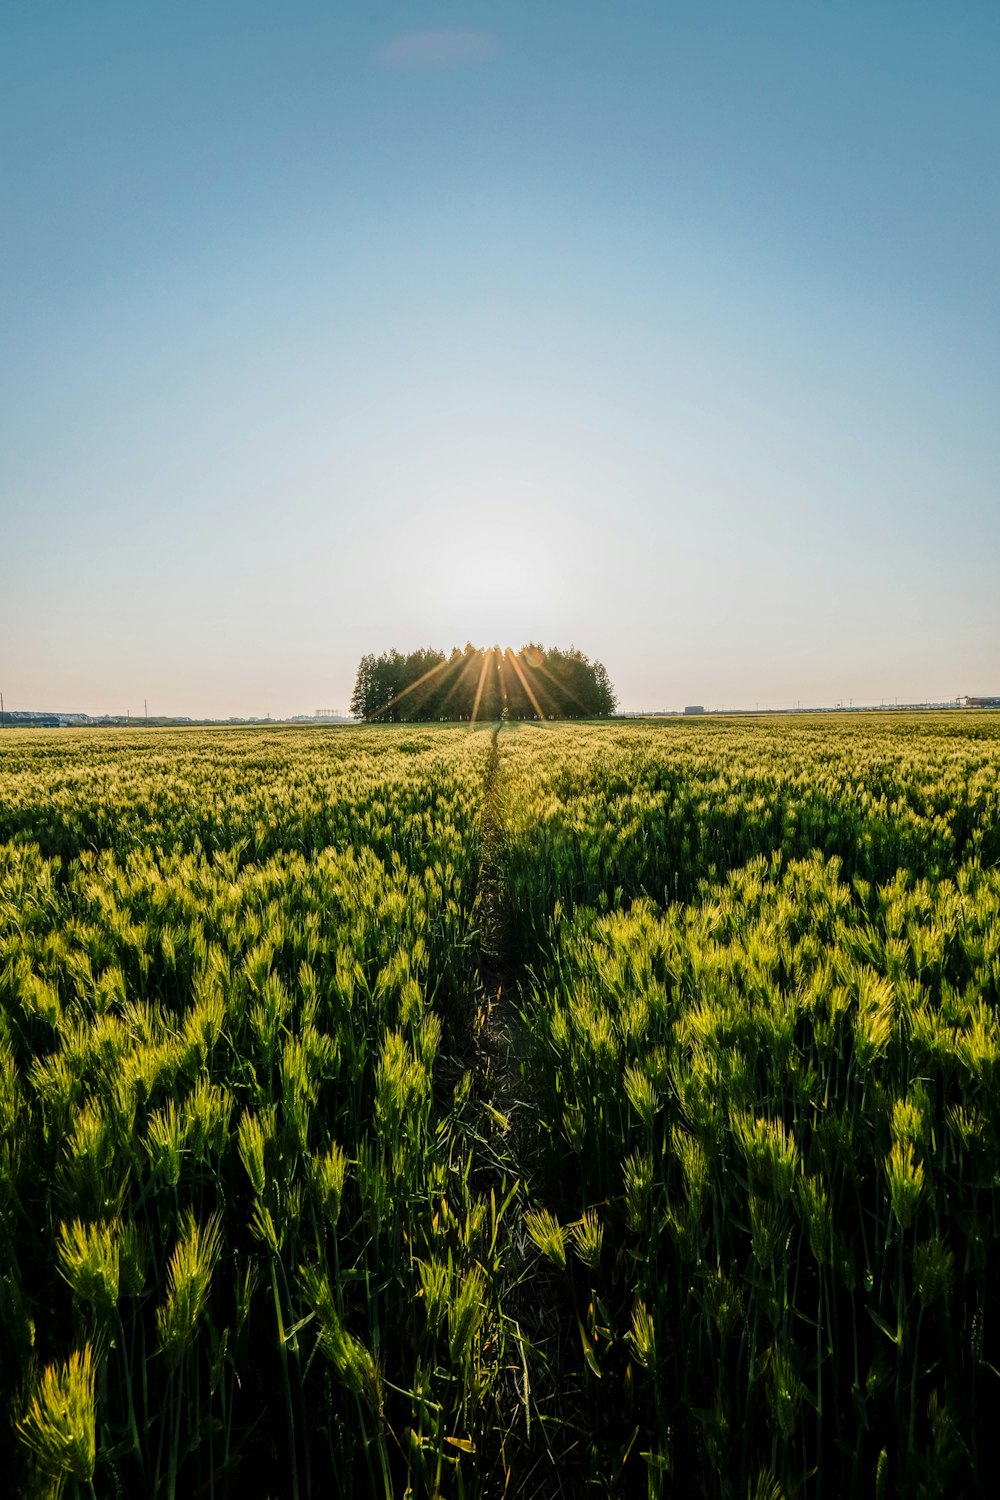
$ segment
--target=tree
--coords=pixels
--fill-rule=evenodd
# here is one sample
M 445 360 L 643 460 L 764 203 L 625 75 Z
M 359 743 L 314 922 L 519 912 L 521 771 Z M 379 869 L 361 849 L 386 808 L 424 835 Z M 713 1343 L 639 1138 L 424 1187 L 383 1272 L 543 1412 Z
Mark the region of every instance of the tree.
M 350 712 L 356 717 L 366 719 L 370 717 L 374 708 L 374 679 L 376 668 L 376 658 L 370 654 L 363 656 L 358 668 L 354 690 L 350 702 Z
M 404 655 L 395 649 L 378 657 L 368 653 L 360 660 L 350 711 L 369 722 L 428 722 L 446 719 L 490 721 L 513 719 L 604 717 L 613 712 L 617 703 L 607 671 L 601 662 L 592 662 L 574 647 L 566 651 L 530 642 L 517 653 L 495 646 L 483 649 L 468 643 L 463 650 L 455 646 L 448 656 L 432 648 L 422 648 Z

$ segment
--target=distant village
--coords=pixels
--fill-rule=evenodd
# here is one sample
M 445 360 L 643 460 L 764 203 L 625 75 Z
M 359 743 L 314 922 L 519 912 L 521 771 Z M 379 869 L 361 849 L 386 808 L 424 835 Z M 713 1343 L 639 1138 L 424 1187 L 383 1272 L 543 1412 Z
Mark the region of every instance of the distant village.
M 116 727 L 135 728 L 158 727 L 322 725 L 357 723 L 356 719 L 348 713 L 330 709 L 319 709 L 310 714 L 298 714 L 285 719 L 266 716 L 217 719 L 186 716 L 138 715 L 90 715 L 85 713 L 20 710 L 7 710 L 0 713 L 0 728 L 109 728 Z M 866 704 L 842 703 L 815 706 L 735 708 L 688 705 L 681 709 L 640 709 L 615 713 L 614 718 L 630 718 L 726 715 L 848 713 L 890 713 L 972 709 L 1000 709 L 1000 695 L 994 696 L 965 696 L 935 702 Z
M 311 714 L 302 714 L 283 719 L 269 715 L 256 717 L 232 717 L 221 719 L 146 714 L 104 715 L 97 716 L 84 713 L 19 710 L 6 710 L 0 714 L 0 727 L 54 728 L 63 727 L 97 728 L 126 727 L 130 728 L 239 725 L 323 724 L 354 723 L 352 716 L 337 710 L 320 709 Z

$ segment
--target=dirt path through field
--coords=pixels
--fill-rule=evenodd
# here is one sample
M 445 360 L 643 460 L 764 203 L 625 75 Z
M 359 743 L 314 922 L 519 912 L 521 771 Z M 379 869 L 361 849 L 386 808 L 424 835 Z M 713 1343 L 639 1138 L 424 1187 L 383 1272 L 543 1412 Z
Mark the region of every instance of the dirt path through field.
M 478 902 L 480 935 L 479 985 L 469 1044 L 478 1134 L 476 1181 L 480 1193 L 506 1194 L 516 1182 L 517 1187 L 505 1217 L 505 1273 L 500 1299 L 507 1340 L 506 1382 L 504 1391 L 506 1479 L 498 1494 L 541 1500 L 566 1495 L 564 1456 L 555 1450 L 549 1434 L 563 1408 L 559 1355 L 563 1334 L 556 1303 L 557 1289 L 550 1268 L 541 1261 L 524 1227 L 524 1215 L 530 1201 L 530 1095 L 520 1064 L 520 992 L 525 972 L 514 949 L 505 871 L 505 830 L 502 726 L 494 727 L 484 780 L 482 821 L 480 827 L 481 867 Z
M 476 1018 L 477 1058 L 486 1097 L 490 1099 L 494 1108 L 512 1122 L 520 1104 L 520 1072 L 516 1062 L 514 1042 L 518 1020 L 517 1003 L 518 976 L 511 951 L 509 911 L 503 865 L 504 826 L 502 780 L 498 727 L 494 729 L 484 782 L 483 811 L 480 839 L 482 853 L 479 898 L 481 942 L 479 971 L 480 995 Z

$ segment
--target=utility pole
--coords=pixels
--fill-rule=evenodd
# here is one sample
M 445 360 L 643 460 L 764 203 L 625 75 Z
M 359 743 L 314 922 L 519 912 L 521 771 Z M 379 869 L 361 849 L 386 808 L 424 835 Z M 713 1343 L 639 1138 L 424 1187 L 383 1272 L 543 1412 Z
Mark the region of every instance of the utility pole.
M 148 701 L 144 698 L 144 705 L 145 727 L 149 728 L 148 727 Z
M 5 728 L 5 715 L 3 705 L 3 696 L 0 692 L 0 727 Z

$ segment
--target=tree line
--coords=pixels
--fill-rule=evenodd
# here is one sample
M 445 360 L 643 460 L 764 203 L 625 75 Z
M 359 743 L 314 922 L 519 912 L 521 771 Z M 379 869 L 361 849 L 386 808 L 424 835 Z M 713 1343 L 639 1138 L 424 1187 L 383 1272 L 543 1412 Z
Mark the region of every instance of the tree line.
M 359 664 L 350 712 L 369 722 L 424 722 L 438 720 L 480 721 L 606 717 L 614 711 L 617 701 L 605 666 L 572 647 L 567 651 L 530 643 L 516 653 L 510 648 L 455 647 L 449 655 L 435 649 L 420 649 L 405 655 L 394 649 L 380 656 L 365 655 Z

